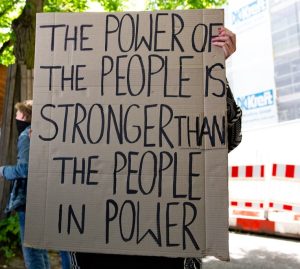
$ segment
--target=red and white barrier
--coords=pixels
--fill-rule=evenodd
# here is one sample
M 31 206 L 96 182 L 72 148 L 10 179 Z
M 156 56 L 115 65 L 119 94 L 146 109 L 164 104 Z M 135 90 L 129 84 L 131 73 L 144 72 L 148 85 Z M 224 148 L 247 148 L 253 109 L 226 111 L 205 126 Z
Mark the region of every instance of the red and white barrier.
M 234 166 L 230 167 L 229 172 L 229 200 L 230 208 L 229 215 L 233 217 L 242 216 L 246 218 L 255 218 L 264 219 L 264 208 L 265 200 L 264 202 L 265 189 L 264 165 L 256 165 L 254 166 Z
M 280 211 L 288 211 L 292 212 L 299 213 L 300 201 L 300 165 L 291 165 L 277 164 L 273 164 L 272 169 L 272 173 L 269 186 L 270 195 L 269 196 L 269 208 L 273 210 Z
M 233 166 L 229 168 L 229 217 L 230 215 L 229 223 L 231 228 L 247 231 L 295 237 L 300 238 L 300 165 L 293 165 L 273 164 L 269 173 L 270 177 L 265 178 L 265 165 L 247 166 Z
M 270 183 L 270 192 L 269 203 L 268 218 L 273 221 L 277 221 L 292 223 L 298 223 L 300 226 L 300 165 L 280 164 L 273 164 L 272 169 L 272 173 Z
M 281 179 L 290 178 L 299 179 L 300 181 L 300 166 L 298 165 L 291 165 L 277 164 L 273 164 L 272 169 L 272 177 Z
M 251 178 L 261 179 L 264 180 L 264 174 L 265 166 L 263 165 L 250 165 L 246 166 L 234 166 L 230 167 L 229 172 L 229 178 L 233 179 L 238 178 L 240 179 Z
M 287 204 L 276 203 L 270 202 L 269 205 L 269 209 L 280 211 L 287 211 L 291 212 L 300 213 L 300 205 L 295 206 Z
M 300 227 L 299 223 L 293 222 L 282 221 L 282 219 L 273 220 L 265 219 L 264 220 L 258 219 L 252 219 L 239 217 L 237 218 L 229 218 L 229 224 L 230 228 L 237 230 L 260 233 L 275 235 L 286 236 L 285 237 L 300 238 Z

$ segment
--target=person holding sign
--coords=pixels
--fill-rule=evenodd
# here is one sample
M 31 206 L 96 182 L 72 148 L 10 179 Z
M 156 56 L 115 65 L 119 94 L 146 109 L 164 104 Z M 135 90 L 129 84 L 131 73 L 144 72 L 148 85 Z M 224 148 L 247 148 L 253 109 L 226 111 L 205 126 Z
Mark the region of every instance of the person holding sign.
M 31 124 L 32 106 L 32 100 L 25 100 L 27 101 L 20 102 L 15 105 L 16 111 L 16 121 L 17 129 L 19 134 L 17 147 L 18 151 L 17 156 L 17 163 L 14 165 L 8 166 L 0 166 L 0 177 L 12 181 L 12 188 L 7 206 L 5 210 L 6 214 L 14 210 L 17 212 L 19 219 L 20 231 L 23 255 L 25 263 L 26 269 L 49 269 L 50 265 L 47 251 L 42 249 L 36 249 L 23 246 L 25 225 L 26 194 L 28 171 L 29 154 L 30 136 Z
M 105 254 L 83 253 L 76 252 L 71 254 L 73 269 L 115 268 L 123 267 L 121 268 L 141 268 L 144 266 L 151 268 L 168 268 L 172 269 L 193 268 L 201 268 L 201 259 L 195 258 L 186 258 L 188 259 L 180 258 L 157 257 L 151 256 L 135 256 L 121 255 Z M 241 140 L 241 116 L 242 114 L 240 109 L 236 104 L 228 84 L 227 85 L 227 112 L 228 134 L 228 153 L 240 144 Z M 222 48 L 226 59 L 236 51 L 236 35 L 224 27 L 219 27 L 218 30 L 219 35 L 212 38 L 212 45 L 214 45 Z

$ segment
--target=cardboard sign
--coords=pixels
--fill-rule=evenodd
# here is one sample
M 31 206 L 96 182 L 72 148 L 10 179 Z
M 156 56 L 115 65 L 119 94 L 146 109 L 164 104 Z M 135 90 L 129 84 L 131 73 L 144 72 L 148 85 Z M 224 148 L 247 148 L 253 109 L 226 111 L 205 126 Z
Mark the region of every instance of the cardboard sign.
M 223 10 L 192 10 L 186 11 L 131 12 L 127 13 L 87 13 L 69 14 L 55 13 L 37 14 L 33 116 L 26 226 L 26 245 L 35 247 L 51 249 L 120 254 L 180 257 L 201 257 L 207 255 L 214 255 L 222 259 L 228 259 L 227 148 L 225 68 L 223 50 L 212 45 L 211 40 L 223 23 Z

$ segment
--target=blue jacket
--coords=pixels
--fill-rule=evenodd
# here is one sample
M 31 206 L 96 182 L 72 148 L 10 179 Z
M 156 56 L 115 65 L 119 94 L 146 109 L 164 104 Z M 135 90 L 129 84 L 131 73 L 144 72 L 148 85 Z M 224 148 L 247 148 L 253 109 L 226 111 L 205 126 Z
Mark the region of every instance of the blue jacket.
M 26 196 L 27 183 L 28 171 L 29 155 L 30 141 L 29 133 L 31 127 L 29 126 L 19 135 L 18 140 L 17 148 L 18 152 L 17 157 L 17 162 L 15 165 L 7 166 L 2 167 L 3 177 L 7 180 L 13 180 L 12 188 L 7 206 L 5 210 L 6 213 L 16 209 L 25 210 Z

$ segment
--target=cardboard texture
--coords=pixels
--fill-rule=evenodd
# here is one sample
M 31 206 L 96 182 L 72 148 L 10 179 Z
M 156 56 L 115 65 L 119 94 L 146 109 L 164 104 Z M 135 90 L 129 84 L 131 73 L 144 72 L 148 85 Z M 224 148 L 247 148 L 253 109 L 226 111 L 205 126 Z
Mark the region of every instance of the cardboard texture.
M 226 114 L 225 67 L 222 49 L 210 45 L 212 36 L 217 35 L 217 28 L 223 24 L 223 10 L 206 10 L 115 13 L 45 13 L 37 15 L 33 118 L 28 191 L 25 244 L 29 246 L 49 249 L 136 255 L 147 255 L 177 257 L 200 257 L 211 255 L 228 261 L 227 129 Z

